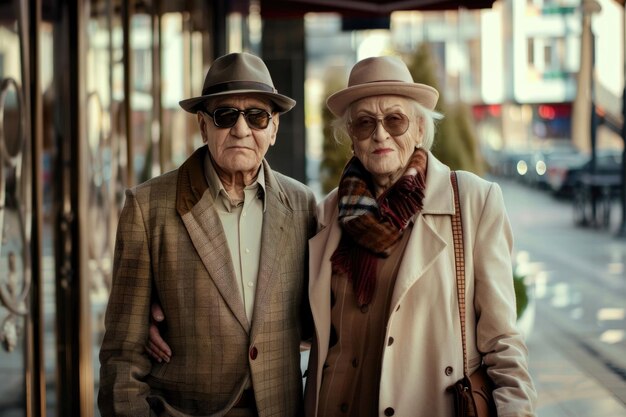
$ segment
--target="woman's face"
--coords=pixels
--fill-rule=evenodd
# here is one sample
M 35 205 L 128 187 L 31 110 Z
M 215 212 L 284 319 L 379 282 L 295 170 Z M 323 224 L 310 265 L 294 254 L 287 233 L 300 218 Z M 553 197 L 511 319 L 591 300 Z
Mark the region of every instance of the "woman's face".
M 409 159 L 417 146 L 421 145 L 423 134 L 423 125 L 411 100 L 400 96 L 387 95 L 364 98 L 351 105 L 349 130 L 355 155 L 373 176 L 377 184 L 387 186 L 396 181 L 403 172 Z M 405 125 L 408 119 L 408 128 L 405 132 L 400 133 Z M 373 130 L 368 136 L 367 132 L 373 121 Z M 371 118 L 377 119 L 375 123 Z M 385 124 L 390 131 L 386 130 Z

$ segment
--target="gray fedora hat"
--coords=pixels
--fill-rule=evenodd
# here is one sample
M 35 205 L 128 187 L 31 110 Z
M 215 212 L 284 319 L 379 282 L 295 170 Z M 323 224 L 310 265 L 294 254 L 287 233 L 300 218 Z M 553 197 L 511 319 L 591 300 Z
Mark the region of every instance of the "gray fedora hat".
M 333 94 L 327 99 L 327 106 L 335 116 L 341 117 L 350 104 L 362 98 L 380 95 L 398 95 L 413 99 L 429 110 L 434 110 L 440 93 L 434 88 L 426 84 L 415 83 L 406 65 L 400 58 L 392 56 L 382 56 L 363 59 L 355 64 L 350 73 L 348 87 Z
M 265 63 L 257 56 L 247 53 L 232 53 L 220 57 L 214 61 L 206 75 L 201 96 L 186 99 L 179 102 L 180 106 L 187 111 L 193 113 L 204 108 L 203 104 L 210 98 L 239 94 L 260 96 L 268 99 L 274 104 L 275 110 L 281 113 L 287 112 L 295 106 L 296 101 L 277 92 Z

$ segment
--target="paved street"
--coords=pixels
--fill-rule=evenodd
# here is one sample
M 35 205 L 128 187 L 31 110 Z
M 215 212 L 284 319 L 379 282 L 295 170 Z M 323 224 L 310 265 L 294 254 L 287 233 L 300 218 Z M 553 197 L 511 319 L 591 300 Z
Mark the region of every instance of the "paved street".
M 617 239 L 614 234 L 619 222 L 620 207 L 614 206 L 611 231 L 578 227 L 574 225 L 571 204 L 567 201 L 556 200 L 546 193 L 508 180 L 497 179 L 501 186 L 515 235 L 515 250 L 518 270 L 526 275 L 534 285 L 535 315 L 534 326 L 528 337 L 531 370 L 539 392 L 539 417 L 626 417 L 626 272 L 624 266 L 626 259 L 626 240 Z

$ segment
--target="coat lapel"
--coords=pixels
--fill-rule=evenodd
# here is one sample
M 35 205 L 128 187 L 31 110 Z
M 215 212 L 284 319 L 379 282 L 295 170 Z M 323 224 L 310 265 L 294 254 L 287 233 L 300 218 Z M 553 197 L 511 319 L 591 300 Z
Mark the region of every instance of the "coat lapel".
M 445 241 L 424 218 L 422 215 L 418 215 L 415 222 L 400 265 L 391 301 L 392 311 L 406 293 L 424 274 L 436 261 L 442 252 L 443 253 L 447 245 Z
M 314 319 L 318 340 L 328 341 L 330 332 L 330 304 L 332 265 L 331 266 L 330 258 L 338 246 L 341 236 L 341 229 L 337 221 L 333 221 L 325 227 L 317 234 L 309 240 L 310 274 L 309 294 L 311 310 Z M 337 218 L 337 200 L 336 194 L 323 203 L 332 207 L 329 214 L 333 220 Z M 321 357 L 325 357 L 325 352 L 321 352 L 321 350 L 327 349 L 328 345 L 327 343 L 320 346 Z M 326 219 L 320 217 L 323 223 Z
M 280 278 L 276 273 L 280 260 L 279 256 L 282 252 L 287 235 L 287 228 L 292 224 L 293 212 L 287 203 L 286 197 L 268 164 L 263 161 L 266 181 L 266 207 L 263 217 L 263 224 L 260 260 L 255 299 L 251 335 L 251 343 L 253 343 L 257 332 L 261 329 L 266 318 L 269 305 L 269 300 L 272 287 L 280 282 Z
M 187 230 L 192 242 L 211 278 L 230 309 L 247 333 L 249 326 L 242 298 L 235 281 L 235 275 L 225 234 L 217 212 L 214 207 L 214 201 L 210 192 L 206 192 L 208 185 L 204 173 L 204 159 L 206 155 L 206 146 L 198 150 L 183 164 L 179 170 L 177 193 L 177 209 Z
M 439 256 L 443 253 L 447 246 L 446 240 L 439 234 L 433 224 L 434 216 L 443 215 L 447 217 L 451 216 L 454 212 L 453 190 L 449 178 L 450 172 L 449 168 L 436 159 L 433 155 L 429 152 L 426 183 L 423 210 L 416 216 L 412 231 L 399 268 L 391 304 L 393 310 L 406 293 L 424 274 L 436 261 Z
M 338 246 L 341 236 L 340 224 L 336 221 L 338 212 L 336 189 L 318 208 L 318 220 L 322 229 L 314 237 L 309 240 L 309 275 L 310 279 L 309 288 L 309 298 L 311 311 L 315 325 L 317 352 L 316 356 L 318 363 L 314 366 L 309 365 L 309 369 L 316 369 L 316 375 L 308 379 L 315 382 L 314 396 L 318 395 L 321 383 L 323 367 L 323 362 L 327 356 L 330 337 L 331 321 L 331 276 L 332 272 L 330 258 Z

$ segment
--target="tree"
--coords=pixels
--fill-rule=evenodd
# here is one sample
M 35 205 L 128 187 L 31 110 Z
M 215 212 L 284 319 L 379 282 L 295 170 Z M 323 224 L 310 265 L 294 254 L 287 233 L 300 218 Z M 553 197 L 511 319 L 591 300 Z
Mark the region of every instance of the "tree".
M 429 47 L 427 44 L 421 44 L 415 52 L 409 59 L 408 67 L 415 82 L 431 85 L 439 91 L 440 95 L 436 109 L 445 116 L 437 125 L 437 131 L 432 149 L 433 154 L 452 169 L 460 169 L 470 171 L 480 175 L 484 173 L 484 164 L 478 148 L 478 143 L 467 105 L 460 103 L 451 106 L 446 102 L 443 92 L 437 77 L 438 69 Z
M 320 167 L 320 180 L 323 193 L 328 193 L 337 186 L 345 165 L 352 155 L 350 142 L 349 138 L 335 138 L 334 131 L 332 127 L 333 115 L 323 102 L 322 107 L 323 137 L 323 155 Z M 343 88 L 342 77 L 335 71 L 330 71 L 326 77 L 324 97 L 328 97 L 333 93 Z

